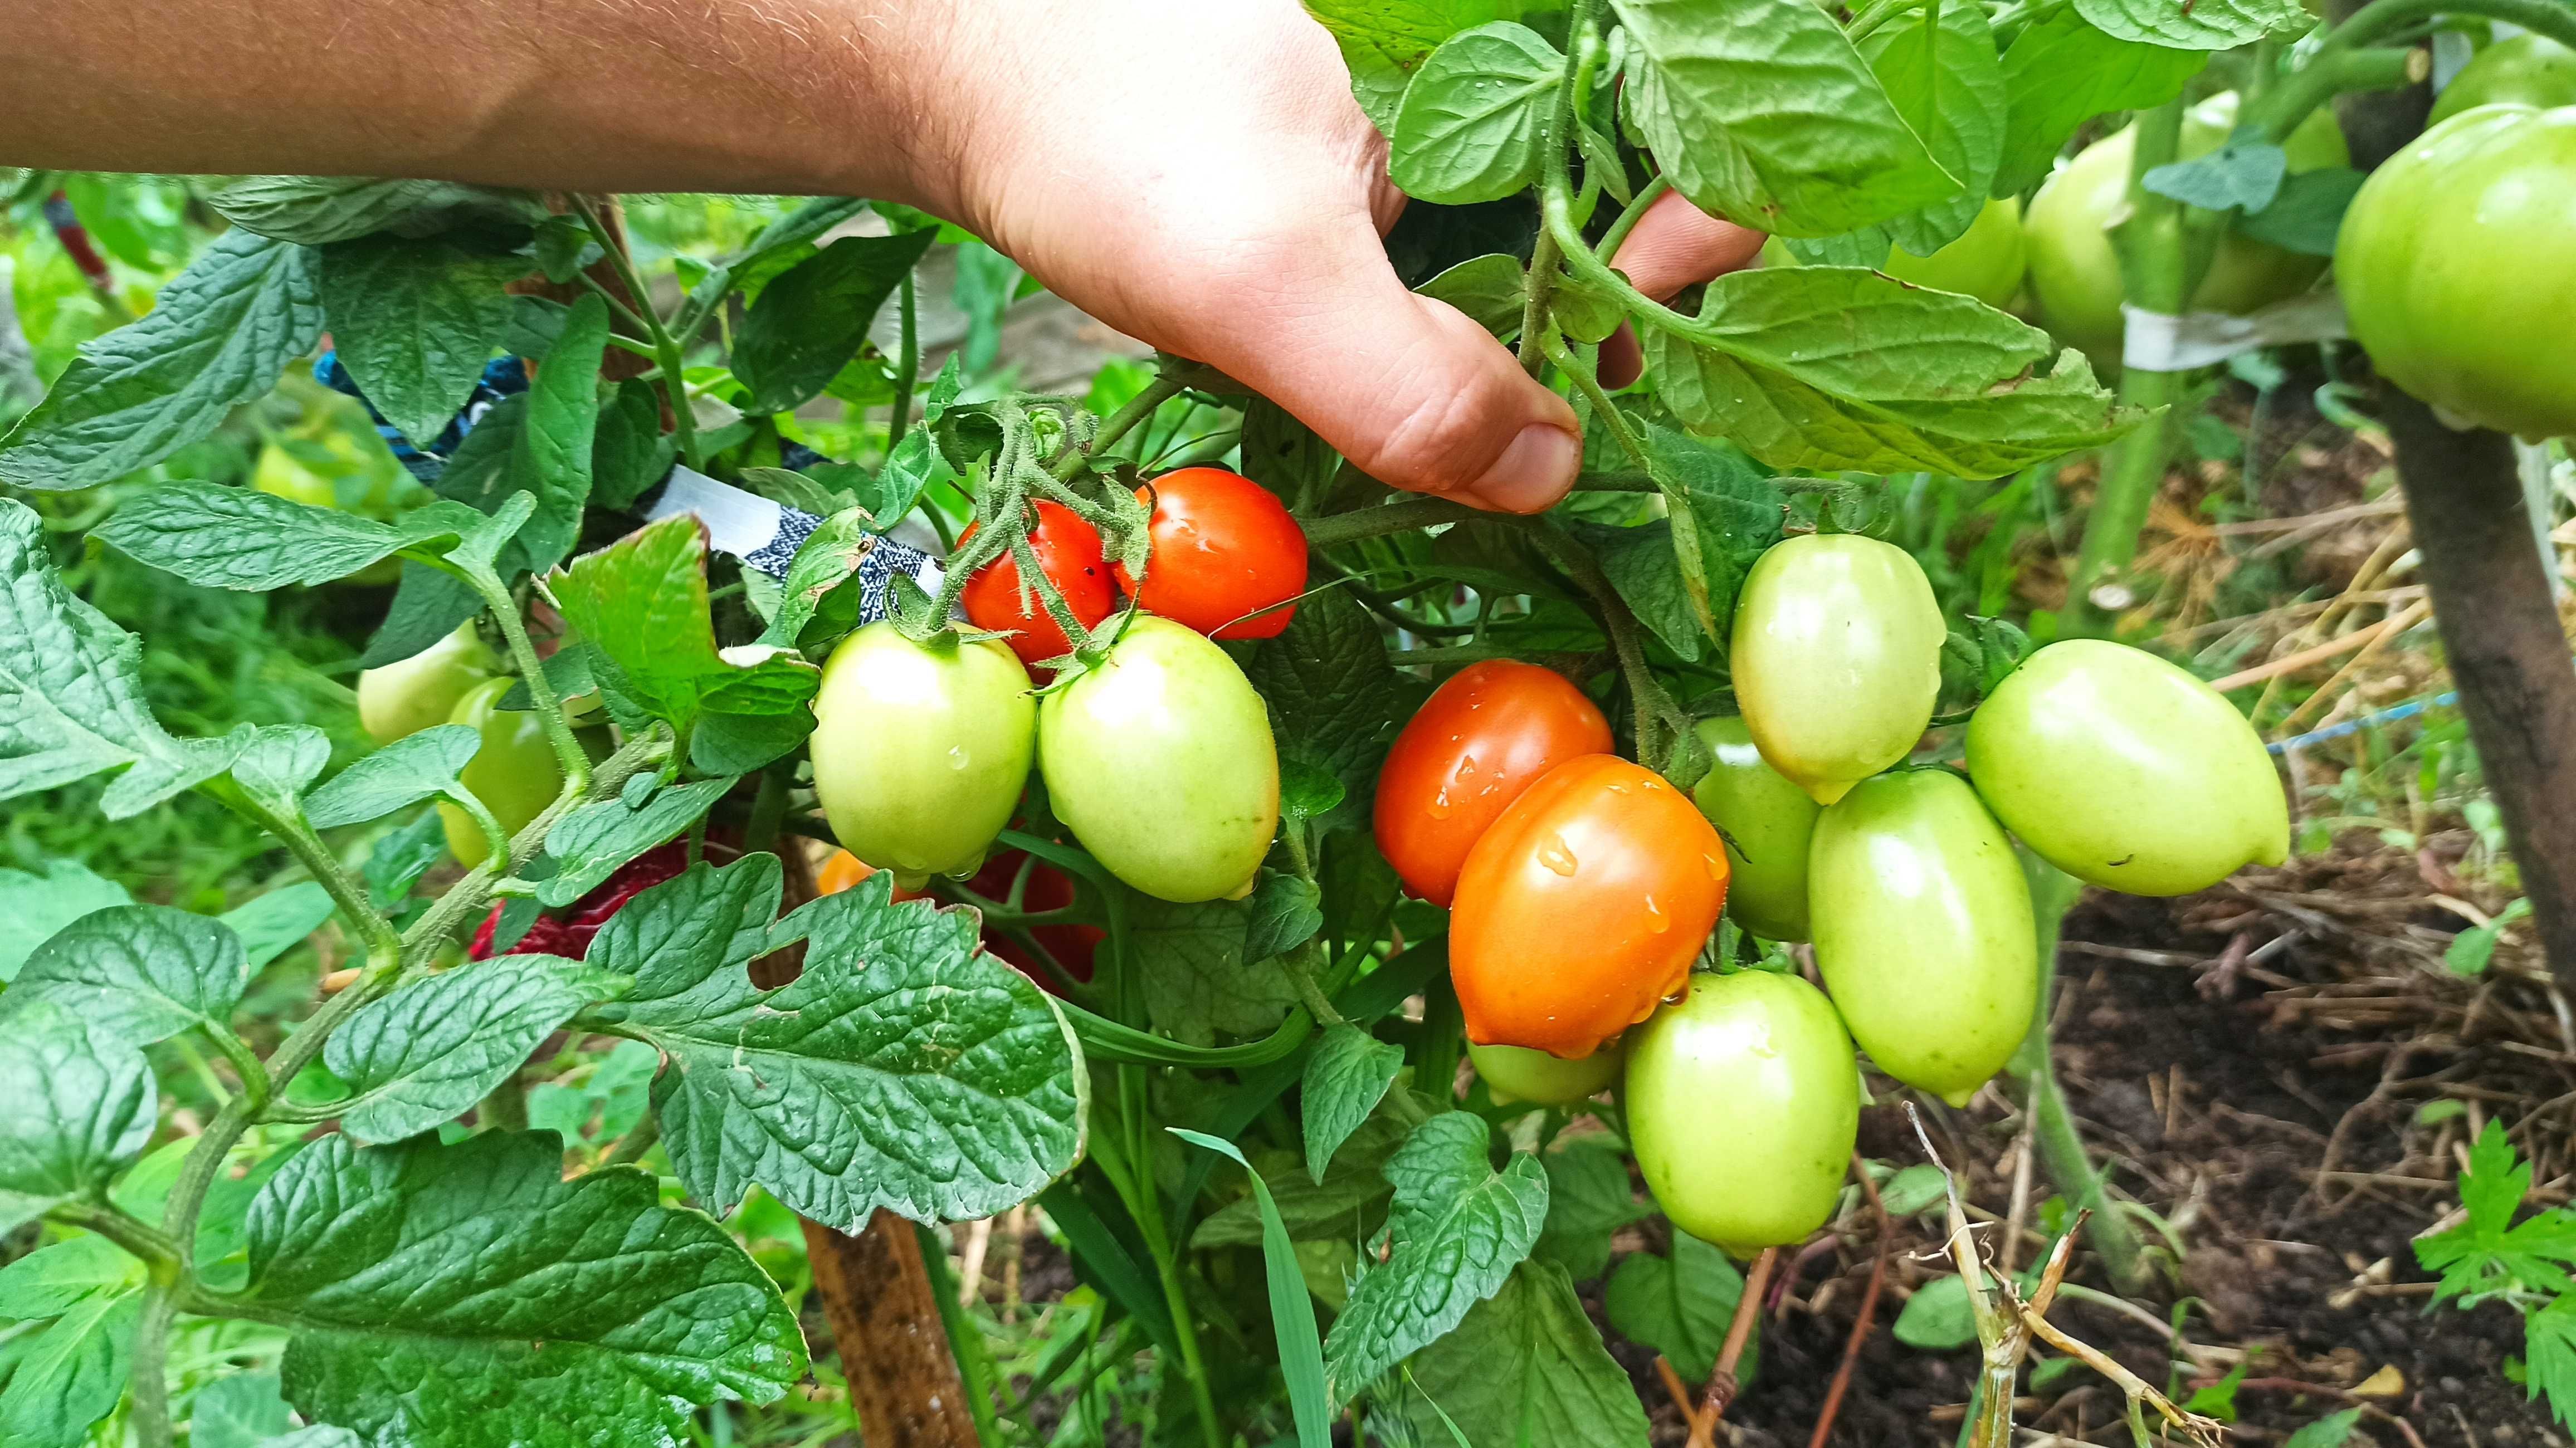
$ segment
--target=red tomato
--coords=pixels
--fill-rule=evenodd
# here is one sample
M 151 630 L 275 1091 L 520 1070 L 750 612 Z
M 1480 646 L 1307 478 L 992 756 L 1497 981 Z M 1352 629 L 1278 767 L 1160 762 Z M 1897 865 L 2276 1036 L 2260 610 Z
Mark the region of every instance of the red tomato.
M 1193 467 L 1166 474 L 1137 490 L 1138 498 L 1151 504 L 1152 557 L 1141 589 L 1122 564 L 1113 565 L 1118 581 L 1148 610 L 1217 639 L 1254 639 L 1275 637 L 1287 627 L 1295 611 L 1292 605 L 1242 622 L 1245 615 L 1283 603 L 1304 591 L 1308 569 L 1307 544 L 1301 527 L 1277 496 L 1253 481 L 1221 468 Z
M 1374 818 L 1376 842 L 1412 894 L 1444 907 L 1450 904 L 1468 853 L 1499 816 L 1537 779 L 1575 756 L 1612 752 L 1612 734 L 1602 712 L 1576 687 L 1551 669 L 1505 659 L 1473 663 L 1442 684 L 1407 724 L 1390 749 L 1378 781 Z
M 1471 1043 L 1540 1049 L 1565 1060 L 1586 1057 L 1685 988 L 1691 966 L 1723 909 L 1729 872 L 1721 838 L 1684 792 L 1639 764 L 1596 753 L 1562 763 L 1528 788 L 1472 848 L 1459 881 L 1452 913 L 1452 976 Z
M 1029 541 L 1047 578 L 1054 584 L 1078 622 L 1086 628 L 1097 627 L 1115 608 L 1115 596 L 1098 531 L 1071 510 L 1052 501 L 1040 501 Z M 1008 552 L 978 570 L 962 591 L 961 600 L 968 619 L 976 628 L 1009 635 L 1007 643 L 1024 664 L 1033 665 L 1068 654 L 1073 646 L 1034 591 L 1023 605 L 1018 564 Z M 961 545 L 977 531 L 971 524 L 959 538 Z
M 1090 924 L 1054 924 L 1032 927 L 1028 932 L 1073 979 L 1087 983 L 1093 978 L 1095 950 L 1107 932 Z M 1021 901 L 1023 910 L 1032 914 L 1071 906 L 1077 897 L 1072 879 L 1043 861 L 1032 863 Z M 969 883 L 976 893 L 996 901 L 1006 900 L 1027 856 L 1018 850 L 994 854 Z M 985 931 L 985 950 L 1029 976 L 1043 988 L 1054 989 L 1055 979 L 1021 943 L 999 930 Z

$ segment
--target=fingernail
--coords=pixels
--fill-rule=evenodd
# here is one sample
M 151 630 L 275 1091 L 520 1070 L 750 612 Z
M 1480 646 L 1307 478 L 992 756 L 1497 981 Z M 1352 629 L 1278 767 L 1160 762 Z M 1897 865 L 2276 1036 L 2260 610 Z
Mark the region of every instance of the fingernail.
M 1493 465 L 1465 490 L 1498 510 L 1520 513 L 1537 513 L 1552 506 L 1571 489 L 1580 467 L 1581 441 L 1575 434 L 1544 422 L 1525 425 Z

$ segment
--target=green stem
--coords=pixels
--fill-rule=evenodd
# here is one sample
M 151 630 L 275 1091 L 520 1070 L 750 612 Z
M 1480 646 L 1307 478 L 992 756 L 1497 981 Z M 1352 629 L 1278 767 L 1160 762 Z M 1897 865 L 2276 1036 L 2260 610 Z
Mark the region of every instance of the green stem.
M 2285 138 L 2309 112 L 2338 90 L 2391 87 L 2343 83 L 2341 77 L 2326 73 L 2309 80 L 2310 73 L 2327 70 L 2346 54 L 2395 36 L 2424 21 L 2451 14 L 2471 14 L 2504 21 L 2576 48 L 2576 11 L 2558 0 L 2379 0 L 2333 29 L 2304 65 L 2247 114 L 2243 124 L 2260 124 L 2275 143 Z
M 281 812 L 225 776 L 207 784 L 206 792 L 234 811 L 252 821 L 283 843 L 332 898 L 337 909 L 363 942 L 371 965 L 390 961 L 399 955 L 400 941 L 389 922 L 374 909 L 365 886 L 317 836 L 301 814 Z M 245 1094 L 253 1097 L 249 1109 L 255 1110 L 266 1102 L 265 1080 L 244 1079 Z
M 1618 660 L 1631 699 L 1640 762 L 1661 774 L 1671 762 L 1663 733 L 1679 729 L 1672 704 L 1646 663 L 1638 621 L 1596 560 L 1562 528 L 1541 518 L 1528 521 L 1530 533 L 1550 559 L 1592 597 Z
M 1619 248 L 1653 204 L 1673 189 L 1669 176 L 1659 174 L 1638 191 L 1634 198 L 1603 236 L 1595 250 L 1599 256 L 1615 258 Z
M 2063 917 L 2081 893 L 2080 881 L 2025 851 L 2021 862 L 2029 883 L 2037 935 L 2040 981 L 2031 1026 L 2007 1069 L 2025 1088 L 2025 1110 L 2031 1114 L 2032 1142 L 2050 1179 L 2078 1208 L 2092 1210 L 2090 1242 L 2121 1292 L 2134 1295 L 2149 1285 L 2140 1241 L 2127 1216 L 2111 1207 L 2054 1070 L 2050 1025 L 2055 966 Z
M 1103 422 L 1087 448 L 1069 447 L 1047 467 L 1049 474 L 1059 480 L 1069 479 L 1078 471 L 1085 460 L 1109 449 L 1136 426 L 1153 416 L 1161 404 L 1185 390 L 1182 383 L 1159 375 L 1133 398 Z
M 674 420 L 674 435 L 683 457 L 692 468 L 703 470 L 707 459 L 695 425 L 684 377 L 684 361 L 680 342 L 651 305 L 649 294 L 627 251 L 589 197 L 576 195 L 573 202 L 610 264 L 634 300 L 637 320 L 646 330 L 661 372 L 661 380 Z
M 1304 529 L 1309 548 L 1326 549 L 1366 539 L 1491 516 L 1472 508 L 1440 498 L 1419 498 L 1331 514 L 1305 522 Z
M 57 1205 L 46 1214 L 58 1222 L 88 1230 L 111 1241 L 146 1263 L 175 1270 L 187 1257 L 177 1241 L 155 1227 L 113 1206 L 74 1201 Z
M 917 304 L 915 274 L 907 269 L 898 285 L 899 341 L 893 410 L 889 425 L 887 450 L 889 457 L 908 429 L 920 359 L 917 332 Z
M 457 570 L 482 600 L 504 636 L 512 658 L 531 697 L 532 712 L 536 713 L 562 768 L 567 792 L 579 793 L 587 787 L 591 771 L 590 759 L 580 744 L 520 618 L 517 603 L 497 573 L 488 564 L 474 563 Z
M 170 1448 L 173 1438 L 167 1382 L 168 1337 L 178 1310 L 175 1282 L 156 1273 L 142 1299 L 129 1366 L 130 1429 L 141 1448 Z
M 916 1223 L 914 1228 L 944 1328 L 960 1372 L 967 1404 L 980 1443 L 993 1446 L 1001 1442 L 1000 1426 L 995 1411 L 990 1349 L 960 1300 L 960 1285 L 949 1266 L 946 1241 L 941 1233 Z
M 509 836 L 496 817 L 474 794 L 460 784 L 441 795 L 444 801 L 457 807 L 473 820 L 484 835 L 487 857 L 505 855 L 509 845 Z

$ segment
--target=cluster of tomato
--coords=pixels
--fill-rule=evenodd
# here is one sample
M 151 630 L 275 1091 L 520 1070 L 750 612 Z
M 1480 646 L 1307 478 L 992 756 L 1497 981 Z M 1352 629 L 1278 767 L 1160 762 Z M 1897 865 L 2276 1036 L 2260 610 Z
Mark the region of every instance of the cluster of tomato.
M 1042 502 L 1032 538 L 1040 565 L 1086 629 L 1109 618 L 1113 578 L 1143 609 L 1079 678 L 1038 697 L 1028 667 L 1064 656 L 1069 644 L 1004 557 L 970 578 L 962 596 L 970 623 L 1009 638 L 914 641 L 889 622 L 863 627 L 838 646 L 823 670 L 811 750 L 818 799 L 840 842 L 859 859 L 914 885 L 932 874 L 971 875 L 1017 809 L 1034 759 L 1055 814 L 1103 867 L 1136 890 L 1174 902 L 1202 901 L 1245 893 L 1270 846 L 1279 816 L 1279 769 L 1265 705 L 1231 657 L 1210 639 L 1268 637 L 1286 627 L 1307 574 L 1304 532 L 1273 493 L 1229 471 L 1197 467 L 1162 476 L 1138 491 L 1151 505 L 1152 564 L 1141 581 L 1103 559 L 1100 537 L 1072 511 Z
M 1451 909 L 1451 970 L 1477 1070 L 1500 1095 L 1569 1104 L 1623 1081 L 1632 1150 L 1666 1214 L 1688 1231 L 1740 1253 L 1805 1237 L 1829 1214 L 1856 1134 L 1859 1048 L 1897 1081 L 1961 1102 L 2010 1058 L 2031 1027 L 2039 978 L 2031 895 L 2010 837 L 2080 879 L 2139 894 L 2178 894 L 2204 888 L 2251 860 L 2279 864 L 2288 847 L 2287 805 L 2262 744 L 2233 706 L 2183 669 L 2123 645 L 2077 640 L 2041 649 L 1999 685 L 1967 724 L 1967 777 L 1945 767 L 1904 768 L 1933 718 L 1946 629 L 1922 569 L 1901 549 L 1865 537 L 1814 535 L 1785 540 L 1758 560 L 1738 604 L 1730 659 L 1740 715 L 1696 726 L 1716 764 L 1690 795 L 1614 754 L 1607 722 L 1580 690 L 1548 670 L 1500 660 L 1471 666 L 1438 689 L 1392 747 L 1376 794 L 1375 837 L 1411 891 Z M 1812 942 L 1823 992 L 1796 975 L 1758 969 L 1691 975 L 1723 909 L 1759 939 Z

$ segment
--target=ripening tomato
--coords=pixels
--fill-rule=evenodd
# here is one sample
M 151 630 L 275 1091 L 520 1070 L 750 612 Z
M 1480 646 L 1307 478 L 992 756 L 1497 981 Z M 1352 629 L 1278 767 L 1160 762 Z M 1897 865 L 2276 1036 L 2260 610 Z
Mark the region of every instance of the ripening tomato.
M 1762 758 L 1821 804 L 1831 804 L 1856 782 L 1905 759 L 1928 726 L 1940 688 L 1940 656 L 1947 630 L 1923 569 L 1901 548 L 1860 535 L 1817 535 L 1791 537 L 1765 551 L 1751 570 L 1736 606 L 1730 665 L 1739 709 Z
M 2008 1061 L 2030 1028 L 2038 986 L 2036 927 L 2025 877 L 2006 834 L 1964 779 L 1944 768 L 1887 774 L 1864 782 L 1822 813 L 1811 846 L 1810 885 L 1815 958 L 1828 992 L 1855 1039 L 1885 1074 L 1959 1105 Z
M 1476 1071 L 1498 1104 L 1521 1102 L 1552 1106 L 1568 1105 L 1595 1097 L 1617 1081 L 1625 1056 L 1617 1043 L 1606 1044 L 1589 1056 L 1576 1060 L 1563 1060 L 1542 1051 L 1502 1045 L 1469 1044 L 1468 1053 Z
M 2081 348 L 2101 363 L 2117 364 L 2123 340 L 2124 289 L 2118 256 L 2107 227 L 2125 210 L 2135 130 L 2125 128 L 2080 153 L 2047 181 L 2034 196 L 2026 218 L 2029 281 L 2048 328 L 2061 342 Z M 2306 289 L 2324 269 L 2321 261 L 2231 232 L 2223 236 L 2190 305 L 2195 310 L 2243 315 Z M 2349 151 L 2329 107 L 2319 107 L 2284 144 L 2290 174 L 2350 165 Z M 2191 160 L 2217 150 L 2235 128 L 2238 103 L 2233 91 L 2211 97 L 2186 113 L 2179 141 L 2179 159 Z
M 2424 133 L 2371 174 L 2351 203 L 2338 237 L 2334 266 L 2354 334 L 2383 376 L 2431 405 L 2454 426 L 2476 424 L 2533 440 L 2576 434 L 2576 352 L 2561 329 L 2576 300 L 2576 105 L 2545 111 L 2501 104 L 2467 111 Z
M 1722 717 L 1700 720 L 1695 732 L 1713 755 L 1712 768 L 1693 789 L 1695 803 L 1726 837 L 1731 872 L 1726 910 L 1742 929 L 1769 940 L 1803 941 L 1809 937 L 1808 852 L 1820 805 L 1762 759 L 1742 718 Z
M 427 727 L 448 722 L 464 695 L 492 677 L 498 664 L 470 621 L 455 632 L 409 658 L 361 672 L 355 689 L 362 728 L 379 745 L 389 744 Z
M 1118 579 L 1146 610 L 1222 640 L 1273 638 L 1287 628 L 1296 610 L 1292 604 L 1247 620 L 1244 616 L 1285 603 L 1304 592 L 1309 565 L 1303 528 L 1276 495 L 1252 480 L 1221 468 L 1193 466 L 1166 474 L 1137 489 L 1137 497 L 1151 505 L 1151 554 L 1141 587 L 1121 563 L 1113 565 Z
M 1740 1257 L 1805 1239 L 1827 1220 L 1838 1197 L 1856 1139 L 1860 1081 L 1853 1045 L 1831 1003 L 1793 974 L 1746 970 L 1693 976 L 1687 997 L 1658 1011 L 1629 1041 L 1624 1096 L 1632 1149 L 1650 1192 L 1673 1224 Z
M 1150 615 L 1134 618 L 1100 665 L 1045 698 L 1040 708 L 1038 754 L 1051 805 L 1082 845 L 1121 881 L 1149 895 L 1184 904 L 1246 892 L 1277 831 L 1280 791 L 1278 760 L 1265 704 L 1224 649 L 1179 623 Z
M 2008 307 L 2021 292 L 2026 268 L 2026 250 L 2020 206 L 2015 197 L 1989 200 L 1966 231 L 1928 257 L 1919 257 L 1894 246 L 1880 269 L 1890 276 L 1927 288 L 1972 296 L 1992 307 Z
M 859 859 L 847 849 L 835 850 L 816 875 L 816 888 L 818 895 L 832 895 L 847 891 L 876 873 L 876 868 Z M 923 892 L 905 889 L 899 884 L 893 889 L 891 899 L 899 901 L 923 898 Z
M 1614 745 L 1607 721 L 1591 700 L 1562 676 L 1546 668 L 1514 661 L 1494 660 L 1473 663 L 1438 687 L 1394 740 L 1378 778 L 1373 827 L 1378 847 L 1414 895 L 1443 907 L 1450 905 L 1460 871 L 1473 845 L 1525 788 L 1559 764 L 1581 755 L 1610 753 Z
M 564 785 L 563 769 L 537 712 L 499 709 L 498 705 L 516 680 L 497 676 L 478 684 L 460 698 L 447 721 L 477 729 L 480 740 L 478 751 L 460 772 L 459 780 L 494 816 L 505 834 L 514 836 L 554 802 Z M 437 804 L 451 855 L 469 870 L 483 863 L 491 852 L 483 830 L 469 814 L 451 803 Z
M 1452 976 L 1471 1043 L 1525 1047 L 1571 1061 L 1589 1056 L 1680 990 L 1724 903 L 1729 873 L 1722 841 L 1685 794 L 1653 771 L 1610 754 L 1568 760 L 1529 786 L 1472 848 L 1460 877 L 1452 909 Z
M 972 889 L 991 900 L 1005 901 L 1025 868 L 1027 876 L 1019 907 L 1030 914 L 1072 907 L 1078 897 L 1073 880 L 1055 867 L 1015 850 L 994 854 L 970 882 Z M 1093 979 L 1095 953 L 1107 932 L 1086 922 L 1031 926 L 1027 932 L 1074 980 L 1086 983 Z M 989 926 L 984 935 L 984 949 L 1031 977 L 1043 988 L 1056 992 L 1059 983 L 1017 939 Z
M 2100 640 L 2071 640 L 2040 649 L 2003 680 L 1972 716 L 1967 730 L 1967 765 L 1980 797 L 2031 850 L 2081 880 L 2131 894 L 2169 896 L 2204 890 L 2249 862 L 2280 865 L 2288 855 L 2289 829 L 2286 795 L 2261 738 L 2234 705 L 2187 671 L 2141 650 Z
M 2550 38 L 2526 32 L 2488 45 L 2466 64 L 2442 90 L 2427 120 L 2428 128 L 2476 106 L 2492 104 L 2528 105 L 2543 110 L 2576 104 L 2576 51 Z
M 1058 502 L 1040 501 L 1028 539 L 1044 574 L 1062 596 L 1074 618 L 1087 629 L 1098 626 L 1114 610 L 1116 599 L 1100 536 L 1090 523 Z M 1033 590 L 1023 597 L 1019 564 L 1007 552 L 977 571 L 959 595 L 966 617 L 978 629 L 1007 634 L 1010 649 L 1028 666 L 1069 654 L 1073 644 Z M 958 539 L 961 546 L 978 531 L 971 524 Z
M 817 796 L 842 846 L 869 865 L 895 871 L 900 883 L 916 885 L 930 874 L 972 872 L 1012 814 L 1026 785 L 1034 743 L 1036 709 L 1027 673 L 1010 651 L 992 639 L 935 648 L 907 639 L 891 621 L 860 628 L 836 648 L 824 669 L 814 708 L 817 724 L 810 746 Z

